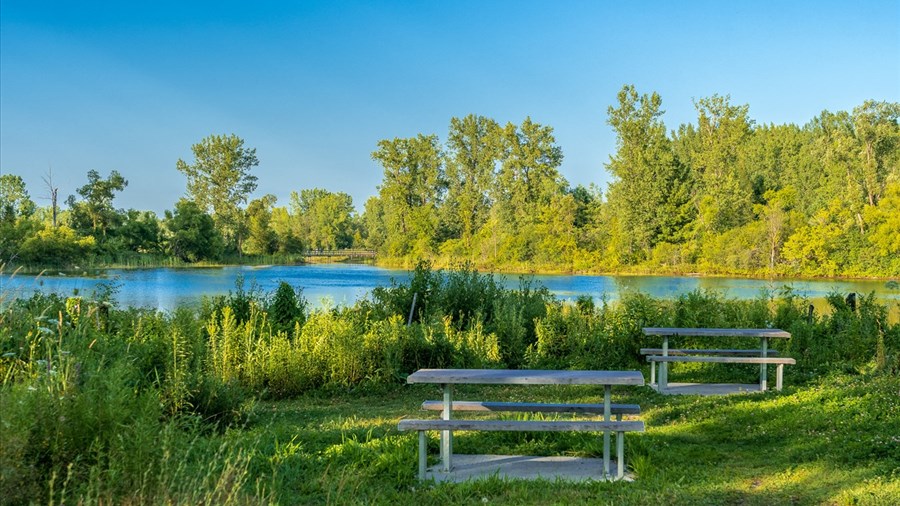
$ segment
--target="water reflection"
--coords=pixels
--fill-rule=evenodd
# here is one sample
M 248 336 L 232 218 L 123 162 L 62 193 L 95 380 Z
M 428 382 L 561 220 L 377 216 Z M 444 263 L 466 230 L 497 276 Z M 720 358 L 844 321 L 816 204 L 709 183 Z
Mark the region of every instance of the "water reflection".
M 258 289 L 265 292 L 272 291 L 281 280 L 303 289 L 305 297 L 315 306 L 351 304 L 369 293 L 374 287 L 390 285 L 392 279 L 407 280 L 408 271 L 385 269 L 364 264 L 318 264 L 297 266 L 234 267 L 191 269 L 108 270 L 101 279 L 72 276 L 0 276 L 0 299 L 28 295 L 35 290 L 47 292 L 90 294 L 102 284 L 113 285 L 116 290 L 116 299 L 122 305 L 170 310 L 182 304 L 196 304 L 202 296 L 223 295 L 235 289 L 235 280 L 242 276 L 245 281 L 244 289 Z M 698 289 L 715 291 L 732 298 L 747 299 L 776 294 L 788 290 L 799 296 L 807 298 L 821 311 L 826 310 L 825 297 L 830 293 L 875 293 L 878 300 L 890 306 L 894 319 L 900 314 L 900 287 L 892 282 L 860 280 L 769 280 L 724 277 L 539 275 L 532 280 L 545 286 L 559 298 L 570 299 L 586 294 L 600 300 L 616 301 L 622 293 L 639 291 L 658 298 L 671 298 Z M 517 288 L 520 284 L 520 275 L 497 275 L 499 281 L 509 288 Z

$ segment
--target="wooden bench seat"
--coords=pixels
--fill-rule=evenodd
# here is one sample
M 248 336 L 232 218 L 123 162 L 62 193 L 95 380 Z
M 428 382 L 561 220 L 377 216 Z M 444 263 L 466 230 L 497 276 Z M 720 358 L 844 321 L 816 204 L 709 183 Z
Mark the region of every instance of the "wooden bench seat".
M 667 349 L 668 355 L 707 355 L 714 356 L 718 355 L 725 356 L 761 356 L 763 350 L 759 349 Z M 640 355 L 662 355 L 664 349 L 660 348 L 640 348 Z M 765 353 L 768 355 L 778 356 L 778 350 L 768 349 Z
M 783 378 L 783 369 L 784 365 L 796 365 L 796 360 L 792 358 L 774 357 L 765 357 L 757 356 L 753 357 L 731 356 L 648 356 L 647 360 L 653 363 L 689 362 L 696 363 L 735 363 L 758 364 L 772 364 L 776 365 L 776 390 L 782 390 Z M 653 367 L 651 364 L 651 376 L 653 376 Z M 666 388 L 665 383 L 660 388 Z M 650 382 L 653 383 L 652 377 Z
M 542 403 L 509 402 L 452 401 L 451 410 L 456 411 L 483 412 L 515 412 L 596 414 L 600 415 L 604 414 L 604 407 L 603 403 L 589 404 Z M 639 415 L 641 411 L 638 404 L 610 404 L 610 414 L 619 416 L 624 415 Z M 443 411 L 443 401 L 432 400 L 423 402 L 421 409 L 432 411 Z
M 617 477 L 622 478 L 624 474 L 624 432 L 644 432 L 644 425 L 643 421 L 554 421 L 532 420 L 527 421 L 509 420 L 467 420 L 453 419 L 449 420 L 437 419 L 403 419 L 398 424 L 398 431 L 418 431 L 419 439 L 419 479 L 425 479 L 427 470 L 427 450 L 426 431 L 432 430 L 443 431 L 570 431 L 593 432 L 617 432 Z

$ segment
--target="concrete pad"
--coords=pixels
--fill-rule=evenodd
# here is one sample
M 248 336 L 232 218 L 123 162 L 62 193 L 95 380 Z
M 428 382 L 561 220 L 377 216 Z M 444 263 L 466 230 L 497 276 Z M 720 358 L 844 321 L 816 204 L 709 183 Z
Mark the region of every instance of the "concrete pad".
M 745 393 L 760 392 L 760 384 L 754 384 L 692 383 L 677 383 L 669 382 L 665 390 L 660 391 L 658 384 L 650 384 L 649 386 L 655 390 L 665 395 L 703 395 L 703 396 L 736 394 Z
M 554 481 L 558 480 L 574 482 L 616 480 L 616 462 L 614 457 L 610 462 L 611 477 L 603 477 L 603 459 L 593 458 L 555 456 L 546 457 L 494 455 L 458 455 L 454 454 L 452 458 L 453 469 L 448 473 L 441 470 L 440 464 L 430 467 L 426 473 L 426 479 L 432 479 L 438 482 L 452 482 L 456 483 L 472 480 L 491 478 L 495 476 L 504 479 L 520 479 L 527 480 L 542 479 Z M 623 480 L 632 481 L 634 476 L 626 471 Z

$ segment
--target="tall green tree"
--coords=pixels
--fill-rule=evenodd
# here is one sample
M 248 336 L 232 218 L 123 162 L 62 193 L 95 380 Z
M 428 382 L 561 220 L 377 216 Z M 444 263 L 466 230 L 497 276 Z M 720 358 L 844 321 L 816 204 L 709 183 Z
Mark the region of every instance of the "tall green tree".
M 195 161 L 190 164 L 180 159 L 176 163 L 177 169 L 187 177 L 187 191 L 190 198 L 205 212 L 210 212 L 217 228 L 232 250 L 240 252 L 245 232 L 242 207 L 247 202 L 249 195 L 257 188 L 257 177 L 250 171 L 259 164 L 255 148 L 244 148 L 244 140 L 233 135 L 212 135 L 191 146 Z
M 561 148 L 556 144 L 552 128 L 533 121 L 528 117 L 519 125 L 508 123 L 500 132 L 502 151 L 499 171 L 492 192 L 493 205 L 489 236 L 499 235 L 498 261 L 525 262 L 536 260 L 535 256 L 550 251 L 547 241 L 569 243 L 572 222 L 549 227 L 546 219 L 553 215 L 545 212 L 549 206 L 570 210 L 569 203 L 558 199 L 572 199 L 571 195 L 565 195 L 568 184 L 558 171 L 563 155 Z M 567 214 L 552 216 L 556 221 Z M 543 236 L 546 232 L 552 235 L 548 238 Z
M 295 229 L 295 220 L 286 206 L 272 208 L 271 226 L 276 238 L 276 248 L 279 253 L 301 253 L 304 249 L 301 237 Z
M 67 203 L 71 210 L 73 223 L 76 229 L 84 233 L 90 233 L 96 237 L 106 237 L 108 231 L 121 218 L 113 206 L 113 201 L 117 193 L 122 191 L 128 186 L 128 181 L 116 170 L 111 171 L 107 178 L 101 178 L 99 173 L 95 170 L 91 170 L 87 173 L 88 183 L 76 190 L 81 199 L 80 201 L 73 195 L 68 196 Z
M 616 217 L 616 231 L 620 252 L 629 261 L 639 261 L 647 257 L 651 248 L 660 242 L 678 242 L 682 237 L 682 230 L 691 219 L 688 175 L 676 159 L 662 119 L 662 100 L 657 93 L 639 95 L 634 86 L 627 85 L 617 94 L 618 106 L 608 108 L 608 122 L 617 133 L 617 150 L 606 165 L 614 179 L 609 188 L 608 197 L 609 206 Z
M 254 255 L 269 255 L 276 251 L 278 244 L 278 238 L 271 226 L 272 218 L 272 208 L 277 198 L 273 195 L 266 195 L 260 198 L 252 200 L 247 206 L 246 213 L 247 236 L 242 245 L 243 254 Z
M 740 163 L 741 150 L 752 134 L 753 121 L 748 117 L 749 105 L 731 105 L 729 96 L 714 95 L 694 101 L 698 116 L 696 130 L 690 126 L 680 132 L 690 147 L 687 153 L 695 181 L 694 203 L 698 213 L 698 233 L 717 233 L 742 225 L 752 218 L 752 188 L 749 175 L 742 172 Z
M 36 208 L 27 191 L 24 181 L 20 176 L 11 174 L 2 174 L 0 178 L 0 264 L 15 259 L 24 240 L 37 228 L 37 224 L 31 219 L 35 212 Z
M 394 256 L 426 256 L 434 251 L 438 222 L 438 210 L 447 187 L 442 162 L 442 154 L 437 136 L 420 134 L 415 137 L 379 141 L 377 150 L 372 153 L 372 158 L 383 166 L 384 174 L 382 184 L 379 188 L 379 197 L 383 206 L 386 226 L 389 233 L 387 240 L 388 253 Z
M 342 192 L 335 193 L 319 188 L 313 188 L 291 193 L 291 207 L 298 226 L 297 230 L 302 241 L 311 249 L 334 249 L 347 248 L 353 246 L 353 237 L 355 230 L 355 212 L 351 196 Z
M 857 157 L 859 161 L 856 177 L 865 194 L 866 203 L 870 206 L 876 206 L 884 193 L 886 183 L 890 177 L 900 178 L 900 127 L 897 122 L 900 117 L 900 103 L 880 102 L 869 100 L 854 109 L 852 114 L 853 132 L 856 142 Z
M 447 142 L 446 163 L 446 172 L 448 188 L 446 199 L 443 204 L 448 228 L 455 229 L 455 233 L 450 233 L 453 237 L 462 239 L 465 248 L 470 248 L 474 234 L 487 220 L 491 206 L 490 193 L 494 184 L 495 172 L 502 150 L 499 125 L 493 120 L 482 116 L 469 115 L 461 119 L 451 118 Z
M 27 218 L 34 214 L 35 210 L 35 205 L 28 193 L 24 181 L 20 176 L 12 174 L 4 174 L 0 176 L 0 221 L 7 222 L 13 222 L 18 219 L 23 218 Z

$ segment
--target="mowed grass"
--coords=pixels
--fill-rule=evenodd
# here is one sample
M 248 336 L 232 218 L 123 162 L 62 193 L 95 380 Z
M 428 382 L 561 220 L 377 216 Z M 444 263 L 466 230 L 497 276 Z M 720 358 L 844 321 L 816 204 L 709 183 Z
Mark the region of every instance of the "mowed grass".
M 268 499 L 283 504 L 746 504 L 900 504 L 900 379 L 887 375 L 833 375 L 800 388 L 787 387 L 783 392 L 711 397 L 658 395 L 647 388 L 613 388 L 614 402 L 640 403 L 648 431 L 626 436 L 626 454 L 635 482 L 590 482 L 506 481 L 493 477 L 462 484 L 419 483 L 416 479 L 416 435 L 395 430 L 400 417 L 436 416 L 419 412 L 421 401 L 440 398 L 440 389 L 432 386 L 400 386 L 367 391 L 321 393 L 289 401 L 261 403 L 251 425 L 219 435 L 232 446 L 252 448 L 250 472 L 268 492 Z M 459 433 L 455 442 L 456 453 L 601 456 L 603 439 L 599 434 L 567 433 L 469 433 Z M 600 402 L 603 393 L 587 387 L 463 387 L 456 389 L 456 399 L 559 402 Z M 433 432 L 428 445 L 432 464 L 437 460 L 437 438 Z

